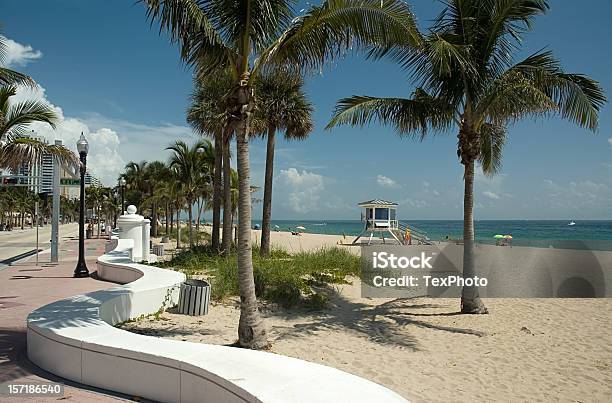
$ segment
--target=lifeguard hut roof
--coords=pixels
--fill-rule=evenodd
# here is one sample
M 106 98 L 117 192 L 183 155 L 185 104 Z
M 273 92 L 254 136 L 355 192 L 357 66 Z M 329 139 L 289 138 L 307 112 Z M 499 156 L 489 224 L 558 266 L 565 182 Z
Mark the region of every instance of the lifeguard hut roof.
M 357 205 L 360 207 L 391 207 L 398 206 L 398 204 L 394 202 L 382 200 L 380 199 L 372 199 L 374 200 L 366 201 L 362 202 Z

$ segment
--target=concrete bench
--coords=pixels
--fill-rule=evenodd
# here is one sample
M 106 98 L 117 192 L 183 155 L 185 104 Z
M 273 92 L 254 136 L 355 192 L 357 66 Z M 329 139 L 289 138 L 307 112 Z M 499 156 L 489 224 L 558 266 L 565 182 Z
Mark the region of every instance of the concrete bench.
M 407 402 L 401 396 L 378 384 L 333 368 L 277 354 L 223 346 L 177 341 L 135 334 L 115 328 L 115 324 L 176 304 L 180 283 L 186 278 L 182 273 L 130 262 L 130 240 L 118 240 L 116 249 L 98 258 L 98 274 L 101 278 L 126 284 L 58 301 L 35 310 L 28 316 L 28 358 L 45 370 L 73 381 L 97 387 L 164 402 Z

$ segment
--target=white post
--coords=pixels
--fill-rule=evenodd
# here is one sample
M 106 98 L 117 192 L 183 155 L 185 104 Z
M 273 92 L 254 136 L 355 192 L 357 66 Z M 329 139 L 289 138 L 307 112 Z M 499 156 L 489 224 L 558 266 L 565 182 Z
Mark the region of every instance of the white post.
M 51 262 L 58 262 L 58 253 L 59 231 L 60 200 L 60 165 L 58 159 L 54 157 L 53 166 L 53 183 L 52 187 L 53 191 L 53 200 L 52 198 L 53 206 L 52 216 L 51 239 Z M 62 146 L 62 140 L 55 140 L 55 146 Z
M 142 259 L 147 262 L 149 262 L 150 248 L 150 219 L 144 219 L 142 225 Z

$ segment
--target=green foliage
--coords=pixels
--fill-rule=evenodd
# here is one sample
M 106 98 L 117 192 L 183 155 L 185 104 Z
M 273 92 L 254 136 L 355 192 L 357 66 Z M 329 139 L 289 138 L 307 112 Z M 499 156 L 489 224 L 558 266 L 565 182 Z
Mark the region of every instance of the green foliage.
M 328 301 L 328 296 L 322 291 L 332 284 L 346 283 L 347 276 L 360 276 L 360 262 L 358 257 L 345 250 L 338 248 L 321 249 L 313 252 L 303 252 L 293 255 L 281 250 L 272 250 L 269 258 L 261 258 L 257 247 L 253 249 L 254 280 L 257 296 L 271 302 L 277 303 L 285 307 L 301 306 L 311 309 L 323 309 Z M 234 253 L 228 257 L 220 256 L 207 247 L 198 247 L 191 251 L 182 252 L 168 262 L 160 263 L 160 266 L 173 268 L 190 276 L 202 276 L 212 283 L 212 299 L 219 300 L 239 294 L 237 258 Z

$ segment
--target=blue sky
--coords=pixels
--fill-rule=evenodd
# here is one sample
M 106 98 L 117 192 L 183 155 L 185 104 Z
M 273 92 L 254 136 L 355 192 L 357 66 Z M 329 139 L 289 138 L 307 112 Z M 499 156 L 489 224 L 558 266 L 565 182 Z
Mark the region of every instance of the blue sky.
M 11 66 L 34 77 L 42 88 L 25 96 L 42 97 L 62 111 L 63 122 L 55 133 L 37 125 L 36 131 L 49 138 L 61 138 L 71 146 L 82 129 L 91 141 L 91 167 L 110 186 L 122 165 L 131 160 L 167 159 L 166 146 L 178 137 L 190 141 L 195 137 L 185 123 L 185 111 L 192 86 L 190 71 L 181 64 L 176 48 L 146 22 L 144 6 L 131 0 L 82 1 L 78 0 L 2 0 L 1 22 L 4 35 L 11 40 Z M 460 219 L 462 215 L 462 166 L 456 161 L 456 132 L 433 137 L 421 142 L 398 138 L 391 129 L 376 124 L 363 129 L 343 127 L 328 131 L 323 130 L 337 99 L 355 94 L 382 96 L 408 96 L 413 90 L 402 71 L 389 61 L 370 62 L 355 54 L 329 66 L 320 75 L 307 77 L 307 92 L 315 107 L 316 128 L 306 142 L 277 142 L 273 219 L 359 219 L 358 201 L 381 197 L 400 202 L 399 215 L 406 219 Z M 477 176 L 475 201 L 477 219 L 612 219 L 612 119 L 609 105 L 601 113 L 599 133 L 593 134 L 556 118 L 521 122 L 511 127 L 501 174 L 493 178 Z M 612 98 L 612 56 L 609 42 L 612 32 L 608 19 L 612 6 L 607 0 L 591 0 L 586 8 L 584 2 L 553 2 L 550 12 L 536 21 L 534 32 L 525 37 L 524 55 L 548 46 L 570 72 L 581 72 L 596 78 Z M 256 139 L 251 145 L 252 183 L 263 186 L 265 143 Z M 421 26 L 427 26 L 443 5 L 433 0 L 412 0 L 412 6 Z M 261 205 L 254 205 L 254 218 L 260 217 Z

